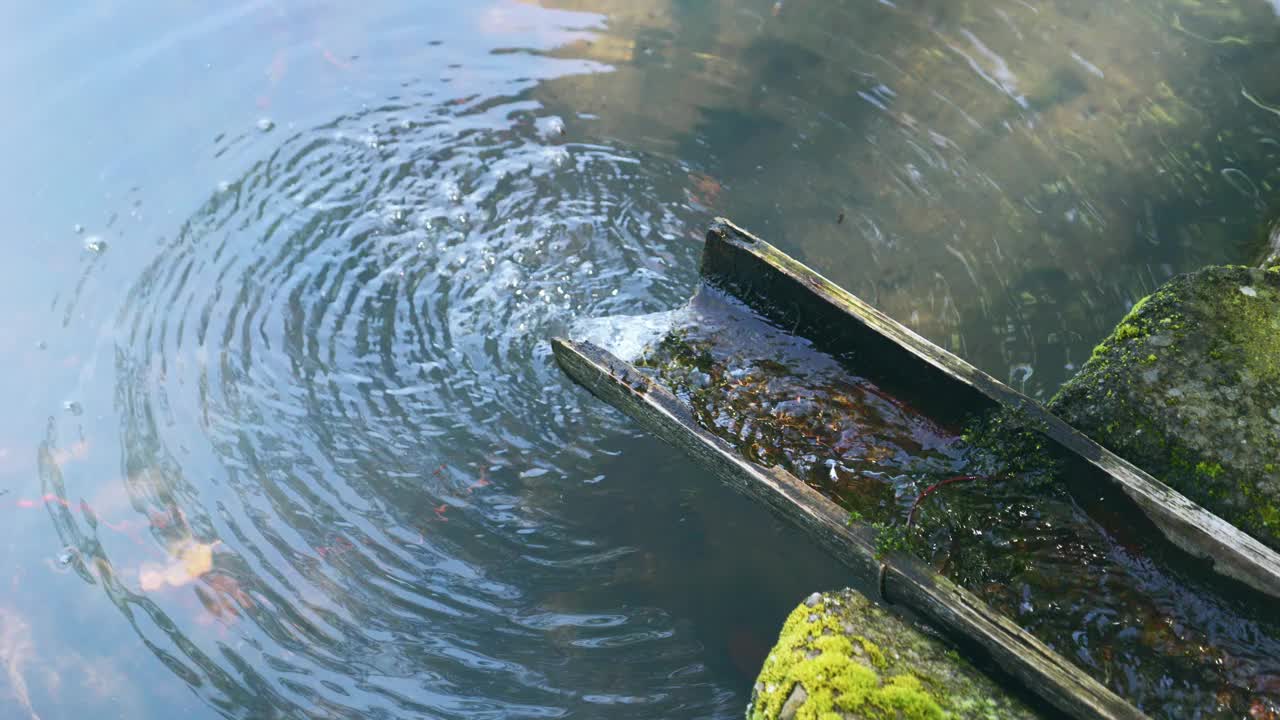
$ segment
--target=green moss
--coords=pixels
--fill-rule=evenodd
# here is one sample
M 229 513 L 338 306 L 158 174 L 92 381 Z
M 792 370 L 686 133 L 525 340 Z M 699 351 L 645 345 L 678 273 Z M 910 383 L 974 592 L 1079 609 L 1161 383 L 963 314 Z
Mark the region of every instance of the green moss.
M 1045 429 L 1027 413 L 1012 408 L 1003 407 L 968 421 L 960 437 L 968 447 L 970 473 L 975 475 L 996 476 L 1021 476 L 1024 482 L 1033 483 L 1049 480 L 1059 467 L 1050 449 L 1051 443 L 1046 439 Z
M 1241 267 L 1214 267 L 1175 278 L 1136 305 L 1078 374 L 1050 400 L 1049 408 L 1069 423 L 1268 545 L 1280 550 L 1280 478 L 1276 478 L 1280 441 L 1275 432 L 1275 411 L 1280 405 L 1280 273 Z
M 1259 491 L 1256 486 L 1248 482 L 1240 482 L 1237 487 L 1240 493 L 1248 503 L 1248 510 L 1245 517 L 1246 521 L 1276 536 L 1280 536 L 1280 507 Z
M 889 717 L 922 718 L 943 718 L 944 714 L 938 705 L 923 689 L 918 679 L 907 675 L 900 675 L 890 679 L 878 695 L 871 701 L 887 713 Z
M 866 638 L 858 635 L 856 638 L 859 642 L 874 666 L 880 669 L 885 669 L 888 665 L 887 659 L 879 646 Z
M 1223 471 L 1222 465 L 1218 463 L 1207 463 L 1202 461 L 1197 464 L 1195 468 L 1196 472 L 1206 476 L 1211 479 L 1215 479 L 1221 475 Z
M 1274 304 L 1247 296 L 1242 292 L 1237 292 L 1237 296 L 1232 298 L 1235 312 L 1232 316 L 1234 323 L 1229 332 L 1237 347 L 1243 352 L 1245 367 L 1263 382 L 1272 383 L 1280 381 L 1280 318 L 1273 312 Z
M 1118 341 L 1122 341 L 1139 337 L 1141 333 L 1137 326 L 1129 323 L 1123 323 L 1116 330 L 1114 336 Z
M 858 638 L 871 665 L 859 660 L 851 640 L 839 633 L 838 621 L 821 604 L 811 608 L 802 604 L 791 613 L 782 630 L 778 645 L 765 664 L 758 681 L 762 687 L 751 709 L 750 718 L 776 718 L 797 683 L 802 684 L 809 696 L 796 713 L 797 720 L 839 720 L 841 711 L 854 712 L 868 718 L 901 718 L 905 720 L 940 720 L 946 716 L 939 702 L 917 677 L 906 673 L 884 678 L 875 668 L 888 666 L 883 653 L 874 643 Z
M 912 552 L 915 548 L 912 536 L 909 529 L 903 524 L 878 522 L 871 525 L 876 530 L 876 537 L 875 544 L 878 557 L 883 557 L 894 552 Z

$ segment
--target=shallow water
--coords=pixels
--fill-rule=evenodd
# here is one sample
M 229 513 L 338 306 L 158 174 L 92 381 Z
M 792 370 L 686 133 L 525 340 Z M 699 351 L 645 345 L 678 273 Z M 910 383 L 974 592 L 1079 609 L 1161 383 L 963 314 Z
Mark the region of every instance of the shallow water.
M 962 427 L 947 427 L 924 414 L 937 406 L 928 397 L 914 397 L 918 408 L 860 376 L 857 357 L 834 358 L 790 330 L 785 314 L 776 326 L 721 290 L 703 284 L 685 309 L 671 315 L 666 331 L 637 355 L 636 363 L 691 408 L 695 420 L 756 464 L 785 469 L 850 512 L 853 519 L 879 527 L 880 538 L 928 561 L 940 573 L 969 590 L 1128 701 L 1154 717 L 1270 717 L 1280 712 L 1280 621 L 1271 598 L 1254 595 L 1191 563 L 1142 518 L 1102 493 L 1072 494 L 1065 489 L 1078 467 L 1068 467 L 1035 448 L 1039 440 L 1019 433 L 1017 416 L 970 417 Z M 650 327 L 654 320 L 642 317 L 632 323 Z
M 1031 394 L 1050 393 L 1135 299 L 1170 274 L 1211 262 L 1250 262 L 1273 208 L 1280 80 L 1272 71 L 1280 23 L 1270 2 L 821 3 L 808 0 L 626 3 L 601 0 L 484 3 L 147 5 L 104 1 L 69 8 L 31 3 L 0 7 L 0 75 L 9 105 L 0 122 L 0 217 L 5 218 L 0 296 L 7 323 L 0 340 L 0 558 L 0 688 L 6 716 L 249 717 L 738 717 L 756 668 L 787 610 L 812 589 L 840 584 L 841 572 L 802 539 L 567 382 L 553 366 L 545 339 L 578 317 L 662 311 L 680 305 L 695 282 L 700 232 L 715 214 L 728 214 L 915 328 Z

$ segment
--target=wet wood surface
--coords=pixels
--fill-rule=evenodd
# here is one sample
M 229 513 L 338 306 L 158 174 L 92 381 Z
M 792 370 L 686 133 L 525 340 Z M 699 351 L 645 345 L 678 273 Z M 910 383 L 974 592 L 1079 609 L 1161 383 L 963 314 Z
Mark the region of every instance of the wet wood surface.
M 1035 402 L 922 337 L 759 238 L 721 218 L 708 233 L 702 261 L 703 281 L 737 297 L 758 313 L 842 362 L 936 421 L 957 426 L 978 414 L 1003 409 L 1012 409 L 1049 440 L 1053 456 L 1069 467 L 1074 490 L 1089 492 L 1094 482 L 1147 518 L 1169 542 L 1223 575 L 1271 596 L 1280 597 L 1280 555 L 1081 434 Z M 971 593 L 954 584 L 917 559 L 898 553 L 882 557 L 876 549 L 876 530 L 864 522 L 851 522 L 846 511 L 784 469 L 759 466 L 698 424 L 688 406 L 636 368 L 593 344 L 557 338 L 552 344 L 558 362 L 572 378 L 673 445 L 683 449 L 735 490 L 750 496 L 800 528 L 852 570 L 852 585 L 866 594 L 909 611 L 965 647 L 982 653 L 1009 677 L 1064 715 L 1076 718 L 1137 718 L 1145 715 Z
M 687 405 L 626 362 L 593 344 L 557 338 L 553 342 L 555 357 L 567 374 L 601 399 L 622 410 L 647 429 L 685 451 L 732 488 L 759 501 L 781 517 L 799 527 L 852 571 L 854 587 L 891 605 L 908 608 L 954 641 L 982 653 L 1013 680 L 1065 716 L 1075 718 L 1142 718 L 1146 716 L 971 593 L 959 587 L 916 559 L 897 553 L 881 557 L 876 551 L 875 530 L 864 522 L 851 522 L 847 512 L 785 470 L 761 467 L 744 459 L 735 449 L 697 424 Z
M 859 374 L 913 403 L 932 419 L 958 424 L 976 413 L 1003 407 L 1015 410 L 1050 440 L 1055 455 L 1070 464 L 1091 466 L 1094 472 L 1071 474 L 1075 481 L 1103 483 L 1117 489 L 1178 548 L 1212 565 L 1214 571 L 1268 595 L 1280 598 L 1280 554 L 1083 435 L 1035 402 L 949 352 L 937 346 L 759 238 L 721 218 L 708 233 L 702 262 L 703 279 L 743 300 L 756 311 L 813 342 L 821 350 L 855 365 Z

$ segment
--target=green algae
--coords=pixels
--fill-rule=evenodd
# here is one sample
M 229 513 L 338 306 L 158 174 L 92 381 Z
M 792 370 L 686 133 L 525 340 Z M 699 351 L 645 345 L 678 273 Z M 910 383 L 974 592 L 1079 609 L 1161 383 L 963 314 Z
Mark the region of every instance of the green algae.
M 861 719 L 942 720 L 946 718 L 1031 718 L 1034 714 L 945 646 L 914 629 L 852 590 L 812 596 L 789 614 L 775 646 L 761 669 L 747 714 L 748 720 L 832 720 Z
M 1245 680 L 1270 667 L 1250 667 L 1228 677 L 1222 663 L 1252 656 L 1254 641 L 1212 634 L 1202 616 L 1179 610 L 1189 596 L 1211 604 L 1212 589 L 1152 567 L 1149 556 L 1131 554 L 1147 542 L 1132 534 L 1134 525 L 1108 508 L 1083 508 L 1063 480 L 1068 468 L 1027 413 L 1006 409 L 990 412 L 957 428 L 938 426 L 910 406 L 852 374 L 854 368 L 803 343 L 783 328 L 764 322 L 717 289 L 703 287 L 680 316 L 678 327 L 647 348 L 637 364 L 686 402 L 699 425 L 728 442 L 750 461 L 784 468 L 839 503 L 856 520 L 876 528 L 878 555 L 904 552 L 919 557 L 1048 644 L 1080 662 L 1082 668 L 1126 697 L 1139 698 L 1154 715 L 1211 707 L 1239 711 L 1271 700 L 1250 689 Z M 1104 342 L 1098 353 L 1106 364 L 1174 353 L 1166 341 L 1193 323 L 1177 316 L 1147 318 L 1153 298 L 1129 314 L 1130 339 Z M 832 693 L 815 697 L 813 711 L 844 713 Z M 1216 606 L 1208 615 L 1228 625 L 1244 618 Z M 875 669 L 879 666 L 861 640 L 851 639 L 853 650 Z M 856 634 L 869 640 L 892 663 L 893 654 L 879 639 L 860 630 Z M 1160 346 L 1141 350 L 1126 345 L 1154 341 Z M 1193 473 L 1198 462 L 1187 455 L 1181 459 Z M 787 717 L 794 717 L 799 694 L 792 701 Z M 1184 678 L 1178 685 L 1164 683 L 1167 677 Z M 1169 622 L 1181 628 L 1177 634 L 1168 632 Z
M 900 497 L 911 497 L 939 478 L 959 472 L 963 459 L 957 438 L 864 379 L 851 374 L 829 357 L 795 343 L 794 335 L 754 324 L 749 334 L 742 334 L 742 324 L 733 319 L 748 316 L 729 299 L 710 290 L 701 292 L 693 304 L 706 307 L 698 322 L 677 327 L 647 348 L 636 364 L 687 403 L 698 423 L 737 448 L 745 458 L 765 466 L 783 468 L 839 504 L 858 519 L 892 525 L 901 520 Z
M 1051 399 L 1050 409 L 1096 440 L 1275 549 L 1280 549 L 1280 477 L 1274 461 L 1280 454 L 1280 272 L 1242 267 L 1214 267 L 1176 278 L 1137 304 L 1109 337 L 1099 344 L 1088 364 Z

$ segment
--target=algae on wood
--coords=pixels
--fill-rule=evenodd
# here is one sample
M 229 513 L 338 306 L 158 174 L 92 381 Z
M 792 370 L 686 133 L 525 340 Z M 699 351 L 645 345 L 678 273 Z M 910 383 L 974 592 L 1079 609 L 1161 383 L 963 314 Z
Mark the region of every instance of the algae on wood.
M 881 388 L 828 355 L 790 332 L 795 326 L 770 324 L 741 302 L 710 286 L 701 286 L 687 306 L 666 314 L 667 334 L 651 338 L 643 351 L 624 343 L 639 368 L 683 402 L 697 423 L 756 465 L 784 469 L 864 522 L 878 527 L 877 550 L 901 549 L 916 555 L 1048 645 L 1076 660 L 1099 681 L 1115 683 L 1112 688 L 1155 715 L 1177 716 L 1193 707 L 1245 711 L 1259 698 L 1252 680 L 1280 670 L 1280 664 L 1244 660 L 1280 649 L 1280 626 L 1255 632 L 1252 640 L 1214 631 L 1221 624 L 1237 627 L 1248 624 L 1252 616 L 1213 599 L 1221 584 L 1209 574 L 1187 577 L 1153 540 L 1159 532 L 1096 495 L 1074 498 L 1062 480 L 1073 473 L 1051 453 L 1051 444 L 1028 415 L 1007 409 L 987 413 L 960 428 L 939 425 L 925 414 L 935 403 L 912 404 Z M 1166 623 L 1180 628 L 1175 634 L 1160 630 Z M 1199 598 L 1194 610 L 1180 599 Z
M 900 718 L 907 720 L 929 720 L 947 718 L 1036 718 L 1036 714 L 940 642 L 930 638 L 853 590 L 814 594 L 791 613 L 756 682 L 747 720 L 863 719 Z
M 777 514 L 801 528 L 851 570 L 851 580 L 879 593 L 891 604 L 908 608 L 933 626 L 969 643 L 973 651 L 981 654 L 1065 716 L 1077 718 L 1141 718 L 1146 716 L 1004 616 L 991 610 L 981 600 L 910 557 L 898 553 L 885 556 L 877 549 L 875 530 L 864 522 L 850 520 L 848 514 L 785 470 L 760 466 L 746 460 L 723 440 L 698 425 L 688 406 L 635 368 L 593 344 L 556 339 L 551 343 L 558 363 L 574 379 L 602 399 L 618 407 L 660 437 L 685 450 L 732 487 L 762 502 Z
M 1217 267 L 1178 277 L 1136 305 L 1073 380 L 1066 384 L 1050 404 L 1051 409 L 1078 429 L 1273 548 L 1280 549 L 1280 270 Z

